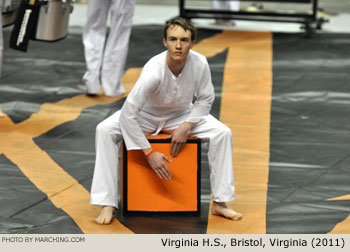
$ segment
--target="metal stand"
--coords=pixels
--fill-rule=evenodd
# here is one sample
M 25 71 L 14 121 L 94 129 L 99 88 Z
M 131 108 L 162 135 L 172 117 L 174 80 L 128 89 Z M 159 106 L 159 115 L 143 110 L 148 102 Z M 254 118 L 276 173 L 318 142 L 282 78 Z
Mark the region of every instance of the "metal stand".
M 205 18 L 212 19 L 217 18 L 224 19 L 247 20 L 260 21 L 283 22 L 301 23 L 307 35 L 309 35 L 313 33 L 315 29 L 322 29 L 322 24 L 328 20 L 322 18 L 318 19 L 317 16 L 318 4 L 318 0 L 283 0 L 285 1 L 272 0 L 258 1 L 261 2 L 292 3 L 299 4 L 303 3 L 304 4 L 308 3 L 312 4 L 311 12 L 295 13 L 278 12 L 278 10 L 274 11 L 261 11 L 257 12 L 241 11 L 217 10 L 207 9 L 193 9 L 195 8 L 187 9 L 185 7 L 185 0 L 179 0 L 180 16 L 186 18 L 190 19 L 197 18 Z

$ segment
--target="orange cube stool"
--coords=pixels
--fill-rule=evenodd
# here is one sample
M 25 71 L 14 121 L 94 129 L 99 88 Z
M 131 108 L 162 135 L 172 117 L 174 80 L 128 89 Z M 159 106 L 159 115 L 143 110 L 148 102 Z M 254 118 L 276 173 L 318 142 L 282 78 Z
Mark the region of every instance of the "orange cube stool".
M 162 213 L 186 213 L 196 215 L 200 214 L 200 178 L 201 156 L 201 143 L 200 139 L 194 138 L 188 138 L 186 145 L 177 157 L 171 157 L 170 152 L 171 139 L 169 134 L 160 134 L 156 136 L 147 136 L 152 147 L 155 151 L 162 152 L 173 161 L 170 163 L 165 161 L 172 174 L 172 180 L 160 179 L 154 171 L 150 167 L 142 150 L 135 150 L 127 151 L 123 143 L 121 159 L 122 167 L 121 171 L 122 175 L 121 184 L 121 202 L 124 215 L 135 213 L 149 213 L 153 212 Z

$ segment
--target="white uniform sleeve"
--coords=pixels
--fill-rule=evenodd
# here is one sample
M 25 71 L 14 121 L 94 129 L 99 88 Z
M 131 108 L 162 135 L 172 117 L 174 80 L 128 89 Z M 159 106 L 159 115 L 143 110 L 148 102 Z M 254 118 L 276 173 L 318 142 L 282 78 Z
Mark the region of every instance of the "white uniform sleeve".
M 146 64 L 143 69 L 139 78 L 131 92 L 128 96 L 121 110 L 120 120 L 120 124 L 125 144 L 128 150 L 139 149 L 145 149 L 151 147 L 140 126 L 137 120 L 139 114 L 141 109 L 149 97 L 156 89 L 159 84 L 159 80 L 155 78 L 154 70 Z
M 215 95 L 213 86 L 211 78 L 211 75 L 208 63 L 206 62 L 205 66 L 198 84 L 196 92 L 196 100 L 192 109 L 191 112 L 186 120 L 186 122 L 196 123 L 200 121 L 200 119 L 208 115 L 210 112 L 212 104 L 215 98 Z

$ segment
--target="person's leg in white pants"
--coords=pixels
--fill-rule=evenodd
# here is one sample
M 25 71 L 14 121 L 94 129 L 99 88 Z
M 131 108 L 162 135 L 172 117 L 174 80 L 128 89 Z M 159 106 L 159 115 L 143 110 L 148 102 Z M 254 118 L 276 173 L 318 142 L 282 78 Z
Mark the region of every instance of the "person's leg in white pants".
M 129 39 L 131 30 L 134 7 L 134 0 L 114 0 L 111 5 L 110 9 L 111 19 L 111 25 L 103 56 L 103 60 L 101 77 L 104 94 L 112 97 L 121 95 L 126 92 L 121 83 L 128 51 Z
M 209 115 L 190 130 L 190 135 L 199 138 L 209 147 L 208 152 L 208 157 L 210 173 L 211 189 L 213 196 L 213 200 L 219 202 L 226 202 L 234 200 L 236 198 L 234 184 L 232 157 L 233 149 L 232 138 L 232 134 L 230 129 L 211 115 Z M 165 124 L 164 129 L 165 132 L 170 132 L 178 127 L 187 117 L 185 114 L 184 116 L 170 120 Z
M 232 134 L 230 129 L 211 115 L 209 115 L 191 129 L 190 134 L 192 136 L 202 139 L 204 143 L 208 144 L 209 149 L 208 152 L 208 158 L 209 164 L 211 189 L 213 198 L 212 213 L 216 215 L 219 215 L 232 220 L 238 220 L 242 218 L 241 214 L 236 212 L 225 204 L 227 202 L 232 201 L 236 198 L 233 173 L 233 162 L 232 157 L 233 151 Z M 170 120 L 165 125 L 164 130 L 170 132 L 175 129 L 186 119 L 187 115 Z
M 85 58 L 87 70 L 83 77 L 88 94 L 97 94 L 100 89 L 100 84 L 102 84 L 104 95 L 112 97 L 121 95 L 125 93 L 125 89 L 121 86 L 121 79 L 123 75 L 126 58 L 127 57 L 128 47 L 134 9 L 134 0 L 88 0 L 87 23 L 84 30 L 83 39 Z M 110 32 L 106 42 L 107 22 L 107 17 L 110 12 L 111 23 Z
M 89 94 L 98 94 L 100 90 L 100 71 L 102 63 L 104 47 L 106 37 L 107 25 L 108 9 L 109 11 L 110 0 L 87 0 L 87 22 L 84 31 L 83 36 L 84 52 L 87 70 L 83 76 L 83 80 L 86 86 L 86 92 Z
M 234 184 L 233 167 L 233 162 L 232 157 L 233 151 L 232 134 L 230 129 L 225 125 L 210 115 L 209 115 L 206 122 L 195 127 L 191 130 L 190 134 L 195 137 L 202 139 L 204 143 L 208 144 L 208 158 L 210 173 L 211 189 L 213 196 L 213 200 L 217 202 L 224 202 L 233 201 L 236 197 Z
M 123 138 L 121 132 L 119 123 L 120 111 L 118 111 L 111 116 L 100 123 L 96 128 L 95 147 L 96 145 L 96 158 L 92 184 L 91 189 L 91 197 L 90 204 L 102 206 L 101 212 L 95 221 L 100 224 L 108 224 L 112 221 L 114 213 L 118 205 L 118 168 L 119 162 L 118 158 L 120 146 Z
M 96 132 L 95 142 L 96 150 L 96 159 L 91 191 L 91 204 L 103 206 L 112 206 L 117 208 L 118 202 L 118 172 L 117 170 L 119 161 L 118 156 L 121 142 L 123 140 L 120 128 L 119 121 L 120 111 L 118 111 L 97 125 Z
M 2 18 L 0 18 L 0 79 L 1 77 L 2 64 L 3 46 L 3 40 L 2 23 Z M 6 115 L 4 114 L 3 114 L 0 110 L 0 118 L 4 117 Z M 3 4 L 3 0 L 0 0 L 0 6 L 1 8 Z
M 113 212 L 118 206 L 118 191 L 119 193 L 118 176 L 119 161 L 118 157 L 121 143 L 123 139 L 119 122 L 120 115 L 121 111 L 119 110 L 96 126 L 96 138 L 95 142 L 96 146 L 96 158 L 92 184 L 91 189 L 91 198 L 90 203 L 94 205 L 103 206 L 102 210 L 100 214 L 96 219 L 97 222 L 101 224 L 109 224 L 113 217 Z M 140 117 L 140 125 L 144 132 L 151 132 L 155 131 L 155 122 L 145 117 Z
M 109 117 L 97 125 L 96 130 L 95 144 L 96 152 L 96 158 L 93 178 L 91 190 L 91 204 L 102 206 L 112 206 L 117 208 L 118 204 L 118 174 L 117 170 L 119 165 L 119 161 L 118 157 L 121 143 L 124 140 L 121 132 L 120 122 L 119 124 L 121 109 Z M 149 118 L 140 116 L 140 124 L 142 131 L 151 133 L 155 131 L 157 123 Z

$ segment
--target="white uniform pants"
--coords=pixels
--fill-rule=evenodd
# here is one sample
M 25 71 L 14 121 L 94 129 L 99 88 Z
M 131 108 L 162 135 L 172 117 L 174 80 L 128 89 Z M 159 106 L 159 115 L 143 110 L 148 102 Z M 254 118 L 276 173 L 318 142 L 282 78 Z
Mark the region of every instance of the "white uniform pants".
M 2 66 L 3 54 L 3 38 L 2 23 L 2 19 L 0 16 L 0 79 L 1 77 Z M 0 0 L 0 8 L 2 8 L 3 4 L 3 0 Z
M 128 50 L 128 46 L 131 29 L 134 6 L 134 0 L 88 0 L 87 15 L 87 23 L 84 30 L 83 39 L 85 58 L 87 70 L 82 79 L 86 85 L 87 93 L 96 94 L 100 91 L 100 82 L 106 96 L 117 96 L 126 92 L 121 84 L 121 80 L 123 73 Z M 110 10 L 110 31 L 106 42 L 107 22 L 107 18 Z
M 118 155 L 121 143 L 123 139 L 119 122 L 120 111 L 118 111 L 111 116 L 100 123 L 96 129 L 96 160 L 91 191 L 91 204 L 105 206 L 118 206 L 118 170 L 117 168 L 119 164 Z M 209 115 L 194 127 L 190 133 L 192 136 L 200 138 L 209 145 L 208 157 L 210 172 L 211 189 L 213 196 L 213 200 L 219 202 L 226 202 L 234 200 L 236 198 L 234 185 L 232 159 L 233 147 L 231 130 L 221 122 Z M 139 124 L 144 131 L 148 133 L 154 132 L 161 127 L 164 131 L 176 129 L 187 117 L 187 114 L 169 120 L 157 121 L 146 116 L 140 116 Z

